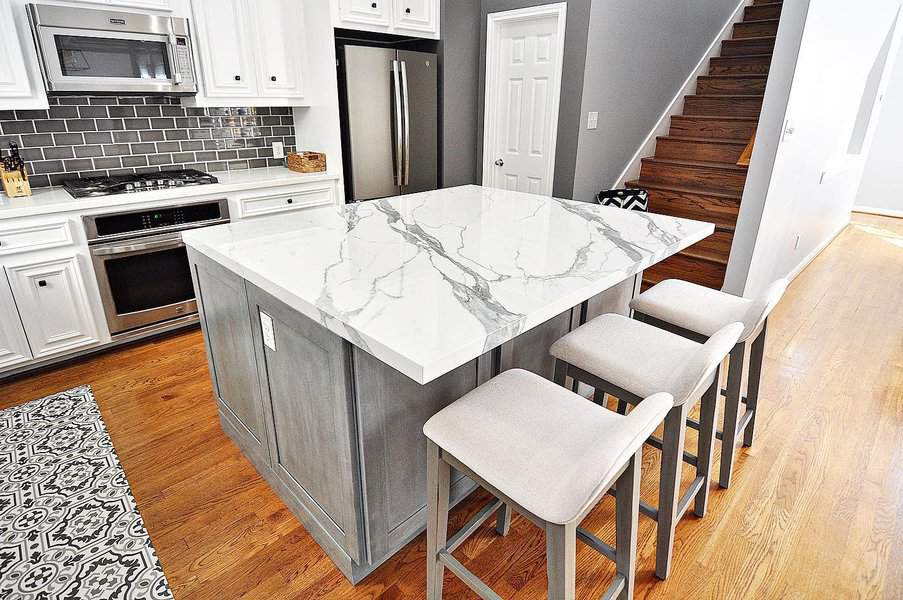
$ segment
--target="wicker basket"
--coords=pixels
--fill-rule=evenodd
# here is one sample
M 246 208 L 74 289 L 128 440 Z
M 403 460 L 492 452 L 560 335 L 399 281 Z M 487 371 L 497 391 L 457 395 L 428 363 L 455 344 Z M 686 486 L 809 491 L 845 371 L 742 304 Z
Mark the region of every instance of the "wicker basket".
M 326 171 L 326 155 L 323 153 L 306 151 L 298 153 L 287 153 L 287 166 L 290 170 L 303 173 L 309 173 L 322 172 Z

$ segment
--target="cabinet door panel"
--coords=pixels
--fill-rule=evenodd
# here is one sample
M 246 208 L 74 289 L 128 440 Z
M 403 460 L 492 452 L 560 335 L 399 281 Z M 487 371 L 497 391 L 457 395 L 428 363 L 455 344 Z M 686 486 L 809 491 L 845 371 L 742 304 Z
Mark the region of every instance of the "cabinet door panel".
M 77 256 L 68 256 L 34 263 L 22 263 L 6 266 L 9 280 L 34 357 L 40 358 L 99 343 L 97 329 L 90 306 Z
M 5 369 L 32 359 L 30 350 L 22 323 L 4 272 L 0 270 L 0 370 Z
M 16 23 L 12 10 L 24 10 L 24 7 L 5 1 L 0 8 L 0 99 L 28 98 L 32 96 L 34 92 L 29 76 L 19 37 L 16 31 Z
M 192 252 L 193 273 L 212 377 L 219 402 L 228 412 L 227 418 L 237 422 L 241 426 L 234 425 L 248 450 L 269 465 L 269 457 L 263 407 L 257 378 L 255 353 L 252 338 L 251 318 L 243 280 L 232 273 Z
M 389 26 L 391 21 L 391 0 L 339 0 L 339 16 L 343 26 L 353 27 L 354 24 Z
M 305 54 L 303 8 L 303 4 L 295 0 L 254 0 L 249 6 L 249 10 L 253 10 L 256 30 L 259 64 L 258 73 L 261 96 L 296 97 L 303 97 L 302 74 Z
M 257 93 L 257 86 L 252 45 L 252 40 L 248 39 L 247 15 L 244 0 L 193 0 L 196 27 L 199 34 L 198 48 L 205 87 L 205 95 L 216 97 L 239 97 L 252 96 Z
M 438 2 L 434 0 L 394 0 L 394 24 L 397 29 L 409 30 L 413 32 L 418 32 L 438 35 Z

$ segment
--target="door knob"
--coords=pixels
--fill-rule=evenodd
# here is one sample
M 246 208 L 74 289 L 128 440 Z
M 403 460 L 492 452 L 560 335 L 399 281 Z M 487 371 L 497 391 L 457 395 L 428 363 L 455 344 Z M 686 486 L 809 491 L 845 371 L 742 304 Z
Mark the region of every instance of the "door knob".
M 494 163 L 496 166 L 501 167 L 505 164 L 503 159 L 499 158 Z

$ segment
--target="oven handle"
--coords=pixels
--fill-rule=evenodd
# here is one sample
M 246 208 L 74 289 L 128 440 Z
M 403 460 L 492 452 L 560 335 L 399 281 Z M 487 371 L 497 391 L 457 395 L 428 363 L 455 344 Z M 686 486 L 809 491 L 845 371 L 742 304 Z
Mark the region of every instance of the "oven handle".
M 104 256 L 137 252 L 147 250 L 179 247 L 183 245 L 181 235 L 178 235 L 152 241 L 120 245 L 110 245 L 97 247 L 92 249 L 92 254 L 99 256 Z

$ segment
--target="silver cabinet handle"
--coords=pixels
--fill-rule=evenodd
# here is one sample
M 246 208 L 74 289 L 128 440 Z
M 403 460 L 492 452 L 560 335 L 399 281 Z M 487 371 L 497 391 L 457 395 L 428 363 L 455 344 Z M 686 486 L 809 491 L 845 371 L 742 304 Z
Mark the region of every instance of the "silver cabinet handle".
M 403 185 L 409 185 L 410 179 L 410 114 L 406 65 L 406 61 L 401 61 L 401 70 L 404 118 L 404 144 L 403 148 L 404 154 L 404 176 Z
M 398 60 L 393 60 L 392 63 L 394 85 L 395 134 L 395 185 L 403 185 L 402 165 L 403 155 L 402 126 L 402 110 L 401 87 Z
M 503 159 L 500 158 L 495 161 L 494 162 L 495 165 L 499 167 L 501 167 L 505 164 Z

